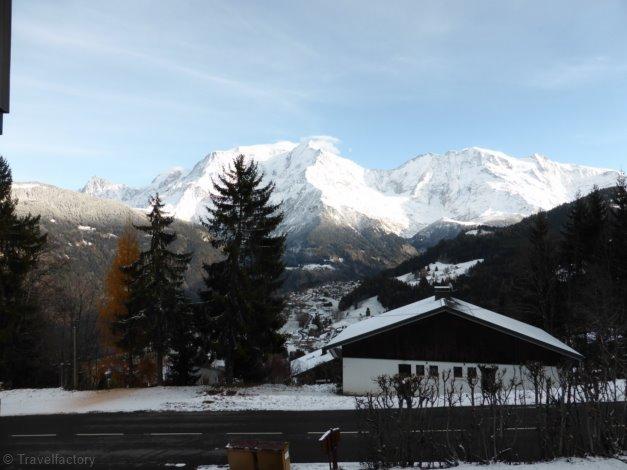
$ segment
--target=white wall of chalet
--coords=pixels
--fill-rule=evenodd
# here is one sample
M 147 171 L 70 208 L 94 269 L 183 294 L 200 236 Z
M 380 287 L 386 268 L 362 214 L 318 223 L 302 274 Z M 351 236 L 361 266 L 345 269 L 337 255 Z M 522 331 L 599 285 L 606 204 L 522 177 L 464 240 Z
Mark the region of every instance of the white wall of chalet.
M 363 395 L 367 393 L 378 393 L 378 388 L 376 382 L 376 378 L 381 375 L 396 375 L 399 371 L 399 364 L 406 364 L 410 366 L 412 375 L 416 373 L 416 366 L 424 366 L 425 374 L 429 374 L 430 366 L 438 366 L 438 376 L 439 390 L 444 391 L 442 372 L 450 371 L 450 379 L 454 377 L 454 367 L 462 367 L 462 377 L 454 379 L 456 388 L 461 385 L 463 393 L 468 393 L 470 389 L 467 381 L 468 367 L 474 367 L 480 381 L 481 375 L 480 364 L 475 363 L 423 361 L 413 361 L 382 359 L 360 358 L 344 357 L 342 361 L 343 369 L 343 393 L 347 395 Z M 503 384 L 509 384 L 511 380 L 521 381 L 524 388 L 532 390 L 533 386 L 524 366 L 507 364 L 490 364 L 490 366 L 496 366 L 502 374 Z M 545 375 L 552 378 L 553 383 L 557 383 L 558 374 L 556 367 L 545 367 Z M 475 393 L 480 393 L 480 383 Z M 488 364 L 481 364 L 482 367 Z M 452 382 L 448 382 L 449 387 Z

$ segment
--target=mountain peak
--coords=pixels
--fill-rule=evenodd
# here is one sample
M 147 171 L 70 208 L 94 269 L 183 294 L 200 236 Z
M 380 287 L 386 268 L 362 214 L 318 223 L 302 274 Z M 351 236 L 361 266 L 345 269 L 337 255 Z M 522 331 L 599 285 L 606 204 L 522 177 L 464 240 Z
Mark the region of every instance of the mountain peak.
M 79 191 L 86 193 L 90 193 L 94 191 L 99 191 L 106 190 L 113 187 L 119 187 L 124 185 L 117 184 L 98 176 L 94 175 L 88 181 Z
M 436 221 L 449 219 L 470 223 L 485 223 L 521 218 L 540 209 L 548 209 L 572 199 L 577 191 L 587 192 L 594 184 L 604 188 L 614 184 L 617 173 L 601 169 L 558 163 L 538 154 L 525 158 L 516 158 L 499 151 L 478 147 L 469 147 L 440 154 L 421 155 L 392 170 L 369 170 L 342 156 L 337 148 L 338 140 L 328 136 L 311 136 L 297 143 L 286 141 L 260 145 L 239 146 L 226 150 L 211 152 L 189 172 L 176 168 L 160 175 L 147 187 L 134 189 L 95 177 L 88 182 L 82 191 L 100 197 L 120 200 L 133 207 L 144 208 L 150 195 L 158 191 L 172 212 L 183 220 L 194 220 L 203 216 L 213 187 L 212 180 L 240 154 L 257 162 L 265 177 L 276 182 L 275 200 L 284 202 L 286 231 L 290 232 L 313 226 L 325 217 L 333 223 L 355 230 L 367 226 L 376 226 L 384 231 L 404 236 L 412 236 L 420 229 Z

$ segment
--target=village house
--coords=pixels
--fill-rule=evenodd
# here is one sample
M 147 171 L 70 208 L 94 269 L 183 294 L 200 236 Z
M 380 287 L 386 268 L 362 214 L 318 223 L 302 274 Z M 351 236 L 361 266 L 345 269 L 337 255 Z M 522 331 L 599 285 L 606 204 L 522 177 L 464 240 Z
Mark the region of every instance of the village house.
M 341 355 L 343 393 L 357 395 L 377 392 L 376 378 L 381 375 L 412 374 L 430 377 L 442 384 L 443 372 L 463 387 L 467 386 L 469 377 L 476 377 L 479 387 L 490 385 L 499 377 L 506 384 L 513 378 L 527 386 L 531 387 L 529 374 L 525 365 L 533 362 L 542 364 L 546 375 L 557 380 L 557 365 L 564 363 L 575 364 L 582 359 L 582 355 L 544 330 L 452 297 L 451 286 L 438 286 L 434 296 L 387 312 L 351 325 L 336 336 L 323 348 L 323 353 L 331 352 L 337 356 Z

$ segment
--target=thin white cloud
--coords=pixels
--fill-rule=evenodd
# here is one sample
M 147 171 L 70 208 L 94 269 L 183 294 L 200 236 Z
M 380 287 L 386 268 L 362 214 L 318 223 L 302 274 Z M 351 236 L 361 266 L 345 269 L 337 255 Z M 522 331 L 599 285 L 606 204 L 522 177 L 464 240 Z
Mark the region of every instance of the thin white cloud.
M 299 101 L 309 98 L 310 94 L 285 87 L 277 88 L 256 80 L 245 81 L 212 72 L 204 68 L 189 64 L 181 60 L 173 60 L 158 51 L 142 51 L 127 45 L 121 46 L 84 32 L 72 32 L 55 30 L 48 27 L 44 28 L 32 22 L 18 24 L 16 33 L 25 39 L 47 46 L 54 45 L 84 52 L 91 56 L 94 54 L 105 55 L 116 60 L 124 59 L 135 64 L 139 61 L 147 65 L 181 76 L 210 83 L 218 86 L 234 94 L 242 95 L 261 100 L 272 101 L 276 104 L 300 112 Z
M 530 86 L 551 90 L 572 88 L 587 84 L 610 77 L 614 79 L 627 74 L 627 64 L 612 61 L 607 57 L 591 57 L 575 61 L 559 63 L 545 69 L 540 70 L 533 76 L 529 82 Z
M 317 147 L 338 155 L 341 153 L 338 147 L 341 142 L 339 138 L 329 135 L 313 135 L 301 139 L 301 142 L 310 142 Z

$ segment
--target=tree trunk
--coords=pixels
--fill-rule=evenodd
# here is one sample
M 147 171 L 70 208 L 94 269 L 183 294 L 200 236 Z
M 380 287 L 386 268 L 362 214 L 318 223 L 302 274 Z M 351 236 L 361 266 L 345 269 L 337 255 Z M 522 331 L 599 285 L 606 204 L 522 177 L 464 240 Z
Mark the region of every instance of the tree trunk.
M 161 348 L 157 348 L 156 353 L 156 383 L 158 386 L 163 385 L 163 352 Z
M 229 341 L 228 347 L 227 351 L 225 355 L 225 381 L 228 386 L 232 385 L 234 380 L 234 346 L 233 341 Z
M 137 381 L 135 375 L 133 360 L 133 355 L 129 352 L 126 356 L 127 363 L 126 386 L 128 387 L 134 387 Z

